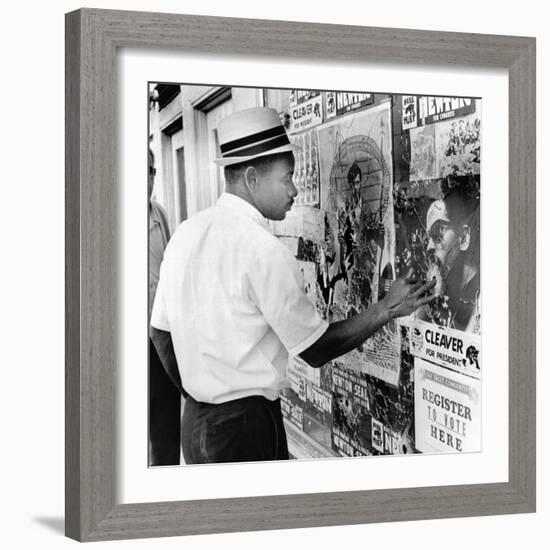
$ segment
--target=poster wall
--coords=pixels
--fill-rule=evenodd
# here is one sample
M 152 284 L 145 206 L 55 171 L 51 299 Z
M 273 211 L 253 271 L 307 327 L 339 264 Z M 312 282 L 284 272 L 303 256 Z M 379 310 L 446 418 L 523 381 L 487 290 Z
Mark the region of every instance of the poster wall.
M 481 101 L 467 98 L 448 98 L 294 90 L 285 100 L 289 106 L 291 139 L 301 150 L 296 154 L 295 183 L 298 190 L 297 207 L 277 228 L 282 238 L 292 225 L 297 242 L 296 254 L 304 279 L 304 290 L 324 318 L 331 322 L 345 319 L 367 309 L 385 296 L 393 281 L 411 267 L 417 280 L 436 279 L 437 300 L 408 318 L 388 324 L 359 347 L 319 370 L 311 369 L 296 357 L 289 360 L 288 376 L 291 386 L 284 406 L 294 427 L 299 419 L 302 432 L 337 456 L 354 456 L 430 452 L 463 452 L 479 450 L 481 439 L 481 396 L 479 258 L 480 155 Z M 399 163 L 399 181 L 394 177 L 394 164 Z
M 288 386 L 281 394 L 281 405 L 295 458 L 418 453 L 475 452 L 481 450 L 481 323 L 482 301 L 480 290 L 481 100 L 476 98 L 407 95 L 366 91 L 238 88 L 238 108 L 247 108 L 261 104 L 276 109 L 291 142 L 295 144 L 293 182 L 297 192 L 292 207 L 283 220 L 269 220 L 269 227 L 297 260 L 305 294 L 323 318 L 332 324 L 356 316 L 384 299 L 395 280 L 406 273 L 417 282 L 434 281 L 435 300 L 408 317 L 388 322 L 356 348 L 315 370 L 299 357 L 289 356 L 286 371 Z M 184 169 L 204 150 L 216 151 L 216 132 L 185 137 Z M 162 162 L 173 154 L 158 124 L 160 109 L 151 120 L 157 158 Z M 199 90 L 195 85 L 171 86 L 178 98 L 170 109 L 193 103 Z M 229 94 L 223 104 L 224 113 L 237 108 Z M 165 86 L 151 84 L 168 101 L 170 96 Z M 184 124 L 184 133 L 194 126 Z

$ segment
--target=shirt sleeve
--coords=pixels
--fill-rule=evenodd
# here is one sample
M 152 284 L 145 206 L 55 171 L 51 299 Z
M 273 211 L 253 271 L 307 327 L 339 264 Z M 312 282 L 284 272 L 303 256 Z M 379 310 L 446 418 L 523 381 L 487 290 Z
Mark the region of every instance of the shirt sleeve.
M 328 323 L 323 320 L 307 296 L 303 288 L 303 277 L 297 262 L 290 252 L 284 245 L 274 238 L 267 246 L 262 246 L 256 255 L 255 262 L 248 271 L 249 295 L 251 299 L 262 313 L 266 320 L 291 355 L 299 355 L 321 337 L 328 328 Z
M 170 328 L 166 309 L 164 285 L 166 276 L 163 276 L 163 267 L 161 263 L 160 275 L 153 304 L 150 323 L 152 327 L 169 332 Z

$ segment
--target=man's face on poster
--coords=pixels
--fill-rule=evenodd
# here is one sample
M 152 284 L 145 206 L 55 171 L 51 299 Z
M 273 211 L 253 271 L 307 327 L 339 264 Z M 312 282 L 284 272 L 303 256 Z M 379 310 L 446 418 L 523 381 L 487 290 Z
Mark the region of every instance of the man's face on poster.
M 469 243 L 469 230 L 467 226 L 458 226 L 451 221 L 444 201 L 438 200 L 432 203 L 427 213 L 427 230 L 429 238 L 428 247 L 428 256 L 429 266 L 427 275 L 428 279 L 436 278 L 435 294 L 440 295 L 445 294 L 447 277 L 456 264 L 460 254 L 468 249 Z
M 348 172 L 347 177 L 348 183 L 353 194 L 355 195 L 359 194 L 361 186 L 362 180 L 362 173 L 357 163 L 354 162 L 351 166 Z

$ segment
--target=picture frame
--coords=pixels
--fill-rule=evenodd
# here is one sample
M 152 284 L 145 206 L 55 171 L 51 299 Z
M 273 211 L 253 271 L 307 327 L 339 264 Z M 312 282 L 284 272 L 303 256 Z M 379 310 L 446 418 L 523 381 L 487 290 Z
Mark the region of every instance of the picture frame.
M 90 541 L 339 525 L 534 512 L 536 507 L 535 294 L 535 126 L 535 72 L 536 46 L 534 38 L 183 15 L 90 9 L 81 9 L 66 15 L 66 467 L 66 535 L 80 541 Z M 509 70 L 509 471 L 508 482 L 447 486 L 127 504 L 115 503 L 115 370 L 117 359 L 115 272 L 116 248 L 115 63 L 118 48 L 173 48 L 204 53 L 308 58 L 498 68 Z

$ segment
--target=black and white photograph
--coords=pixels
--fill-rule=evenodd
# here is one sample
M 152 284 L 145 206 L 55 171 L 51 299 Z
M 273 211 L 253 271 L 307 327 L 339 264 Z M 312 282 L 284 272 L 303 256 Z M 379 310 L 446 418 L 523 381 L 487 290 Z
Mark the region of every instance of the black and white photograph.
M 550 522 L 550 446 L 546 332 L 550 331 L 550 238 L 550 169 L 545 156 L 550 147 L 550 35 L 546 4 L 532 0 L 505 5 L 468 0 L 449 5 L 436 0 L 361 2 L 114 0 L 43 2 L 8 2 L 2 18 L 3 86 L 3 362 L 3 546 L 9 550 L 69 550 L 79 543 L 108 543 L 109 550 L 167 550 L 182 546 L 187 550 L 353 550 L 360 549 L 455 550 L 544 548 Z
M 481 413 L 481 342 L 480 231 L 482 102 L 480 98 L 338 90 L 247 88 L 232 85 L 148 82 L 148 182 L 149 270 L 148 465 L 152 467 L 198 464 L 389 455 L 480 452 L 482 446 Z

